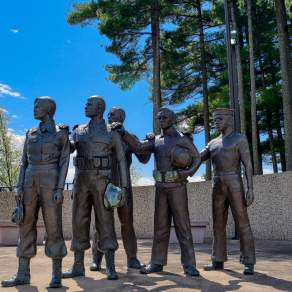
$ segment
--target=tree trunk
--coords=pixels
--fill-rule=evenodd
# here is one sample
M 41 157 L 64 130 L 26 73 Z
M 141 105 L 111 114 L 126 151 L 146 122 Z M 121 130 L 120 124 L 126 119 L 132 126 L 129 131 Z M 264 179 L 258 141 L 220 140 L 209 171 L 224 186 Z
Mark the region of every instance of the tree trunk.
M 278 173 L 278 168 L 276 155 L 274 145 L 274 140 L 272 128 L 272 122 L 271 124 L 272 117 L 271 113 L 267 113 L 266 115 L 268 131 L 269 140 L 269 144 L 271 153 L 272 160 L 273 170 L 274 173 Z
M 238 94 L 240 113 L 240 126 L 241 132 L 242 134 L 246 134 L 246 125 L 245 110 L 244 91 L 243 70 L 242 66 L 241 53 L 240 44 L 238 36 L 238 29 L 236 15 L 236 0 L 231 0 L 230 3 L 231 16 L 232 24 L 232 29 L 236 31 L 237 35 L 237 38 L 235 46 L 236 54 L 237 71 L 238 81 Z
M 253 160 L 254 174 L 256 175 L 261 174 L 261 168 L 259 155 L 258 138 L 257 118 L 256 97 L 256 78 L 255 74 L 254 53 L 253 28 L 252 13 L 252 5 L 251 0 L 247 0 L 247 4 L 248 26 L 249 49 L 250 71 L 250 81 L 251 93 L 250 91 L 251 97 L 251 113 L 252 135 L 252 148 Z
M 284 143 L 283 135 L 282 131 L 281 122 L 281 115 L 279 111 L 276 113 L 277 125 L 277 136 L 279 141 L 280 149 L 280 156 L 281 166 L 282 172 L 286 171 L 286 162 L 285 151 L 285 147 L 283 147 Z
M 202 88 L 204 109 L 204 121 L 205 141 L 205 145 L 206 145 L 211 141 L 210 133 L 209 108 L 208 85 L 208 76 L 206 62 L 205 40 L 204 31 L 204 27 L 201 8 L 201 0 L 197 0 L 198 22 L 199 29 L 200 47 L 201 69 Z M 209 158 L 206 162 L 206 168 L 205 179 L 207 180 L 211 180 L 211 162 Z
M 159 0 L 153 0 L 151 10 L 151 21 L 152 43 L 153 65 L 153 80 L 152 87 L 153 109 L 153 130 L 155 134 L 160 134 L 160 128 L 158 124 L 157 118 L 157 114 L 161 106 L 161 93 L 160 70 L 160 22 L 159 18 L 160 12 Z
M 277 24 L 279 40 L 280 60 L 281 65 L 282 85 L 283 105 L 284 119 L 285 141 L 285 145 L 286 167 L 287 170 L 292 170 L 292 67 L 291 52 L 289 42 L 289 35 L 288 30 L 286 9 L 284 0 L 275 0 L 275 8 Z

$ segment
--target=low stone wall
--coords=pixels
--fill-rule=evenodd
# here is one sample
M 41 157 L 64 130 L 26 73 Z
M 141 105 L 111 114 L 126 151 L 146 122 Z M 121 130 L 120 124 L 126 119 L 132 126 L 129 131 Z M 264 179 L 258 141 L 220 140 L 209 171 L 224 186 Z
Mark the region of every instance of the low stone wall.
M 250 219 L 255 238 L 260 239 L 287 240 L 292 240 L 292 172 L 277 174 L 272 174 L 254 177 L 255 203 L 249 209 Z M 154 186 L 148 186 L 146 187 L 134 187 L 134 219 L 137 237 L 140 238 L 153 238 L 154 200 Z M 206 221 L 210 223 L 206 231 L 206 240 L 211 239 L 212 235 L 212 219 L 211 196 L 211 182 L 199 182 L 197 183 L 190 183 L 188 186 L 190 219 L 195 222 L 200 221 Z M 14 208 L 14 194 L 10 193 L 0 192 L 0 220 L 9 220 L 11 213 Z M 70 192 L 65 192 L 65 197 L 63 209 L 63 223 L 64 235 L 68 240 L 71 236 L 71 217 L 72 203 L 70 197 Z M 229 237 L 233 234 L 234 227 L 231 213 L 230 215 L 227 230 Z M 120 228 L 117 216 L 115 216 L 116 220 L 116 228 L 118 236 L 120 236 Z

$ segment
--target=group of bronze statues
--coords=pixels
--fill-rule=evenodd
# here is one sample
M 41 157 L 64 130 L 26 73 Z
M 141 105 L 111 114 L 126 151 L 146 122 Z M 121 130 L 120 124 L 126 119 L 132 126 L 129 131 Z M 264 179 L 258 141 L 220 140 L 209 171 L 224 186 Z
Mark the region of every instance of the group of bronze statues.
M 111 281 L 118 278 L 115 268 L 115 251 L 119 248 L 115 232 L 113 208 L 108 208 L 104 202 L 106 189 L 110 183 L 120 188 L 120 205 L 117 209 L 121 227 L 121 232 L 129 268 L 139 269 L 142 274 L 161 272 L 167 263 L 167 257 L 171 223 L 172 218 L 181 250 L 181 261 L 185 274 L 192 277 L 201 275 L 197 269 L 188 209 L 187 178 L 193 175 L 204 160 L 211 159 L 213 167 L 213 191 L 212 195 L 214 240 L 211 264 L 204 266 L 205 271 L 222 270 L 227 259 L 226 242 L 226 228 L 229 205 L 240 235 L 240 260 L 244 266 L 244 275 L 254 274 L 255 254 L 254 241 L 248 217 L 247 208 L 253 201 L 252 167 L 247 138 L 233 130 L 233 111 L 229 109 L 216 109 L 213 115 L 215 126 L 221 134 L 209 143 L 200 154 L 196 148 L 190 136 L 180 133 L 176 128 L 176 114 L 168 108 L 161 108 L 157 116 L 161 130 L 161 135 L 148 134 L 142 142 L 122 126 L 126 115 L 123 109 L 116 107 L 109 110 L 107 125 L 104 120 L 105 102 L 100 96 L 90 96 L 85 106 L 85 114 L 90 120 L 88 124 L 75 126 L 71 136 L 66 125 L 56 125 L 53 118 L 56 108 L 54 100 L 49 97 L 36 98 L 34 105 L 34 117 L 40 121 L 39 127 L 27 131 L 23 152 L 16 198 L 18 208 L 15 215 L 19 220 L 19 241 L 17 249 L 17 256 L 19 260 L 18 271 L 11 279 L 2 281 L 2 287 L 30 284 L 30 260 L 36 253 L 36 226 L 39 209 L 41 208 L 46 230 L 45 254 L 52 259 L 52 278 L 49 288 L 61 288 L 61 279 L 85 276 L 84 252 L 91 247 L 90 234 L 91 212 L 93 207 L 95 218 L 95 231 L 92 242 L 92 263 L 89 270 L 100 271 L 103 257 L 105 257 L 107 277 Z M 155 199 L 154 234 L 151 259 L 148 265 L 142 265 L 137 257 L 137 241 L 133 224 L 133 195 L 130 174 L 130 169 L 133 153 L 143 163 L 148 163 L 152 152 L 156 161 L 153 173 L 155 181 Z M 73 192 L 72 226 L 73 234 L 71 249 L 74 253 L 74 263 L 68 271 L 62 273 L 62 260 L 67 254 L 62 228 L 62 212 L 63 192 L 70 156 L 76 150 L 74 159 L 75 173 Z M 241 173 L 241 163 L 245 168 L 248 190 L 244 192 Z

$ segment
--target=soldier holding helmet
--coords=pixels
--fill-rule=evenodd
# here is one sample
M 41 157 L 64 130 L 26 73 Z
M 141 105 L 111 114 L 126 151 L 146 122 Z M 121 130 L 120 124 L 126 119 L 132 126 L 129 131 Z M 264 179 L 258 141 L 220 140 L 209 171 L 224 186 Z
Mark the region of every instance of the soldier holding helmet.
M 188 208 L 187 190 L 186 185 L 188 176 L 192 176 L 197 169 L 200 163 L 200 157 L 196 148 L 189 138 L 176 130 L 174 126 L 176 121 L 176 116 L 174 112 L 166 108 L 161 108 L 157 116 L 162 132 L 162 134 L 145 141 L 138 141 L 134 136 L 130 134 L 122 128 L 120 131 L 124 140 L 137 152 L 150 152 L 154 153 L 156 165 L 154 172 L 155 183 L 156 187 L 154 225 L 154 237 L 150 264 L 141 268 L 140 272 L 145 274 L 163 271 L 163 266 L 167 264 L 167 257 L 169 238 L 170 234 L 171 220 L 173 218 L 175 228 L 181 248 L 181 260 L 185 273 L 190 276 L 198 276 L 199 272 L 196 268 L 195 256 L 192 237 Z

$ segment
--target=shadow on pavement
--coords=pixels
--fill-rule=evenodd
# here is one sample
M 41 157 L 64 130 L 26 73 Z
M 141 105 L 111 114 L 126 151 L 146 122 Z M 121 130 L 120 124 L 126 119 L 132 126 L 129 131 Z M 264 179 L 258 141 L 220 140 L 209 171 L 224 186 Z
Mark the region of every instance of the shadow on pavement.
M 233 277 L 238 278 L 238 280 L 230 280 L 229 282 L 231 285 L 236 284 L 238 284 L 242 282 L 248 282 L 253 283 L 258 285 L 269 286 L 279 290 L 284 291 L 291 292 L 292 290 L 292 281 L 289 281 L 269 276 L 265 274 L 256 272 L 253 276 L 246 276 L 235 271 L 225 269 L 224 272 L 229 275 Z

